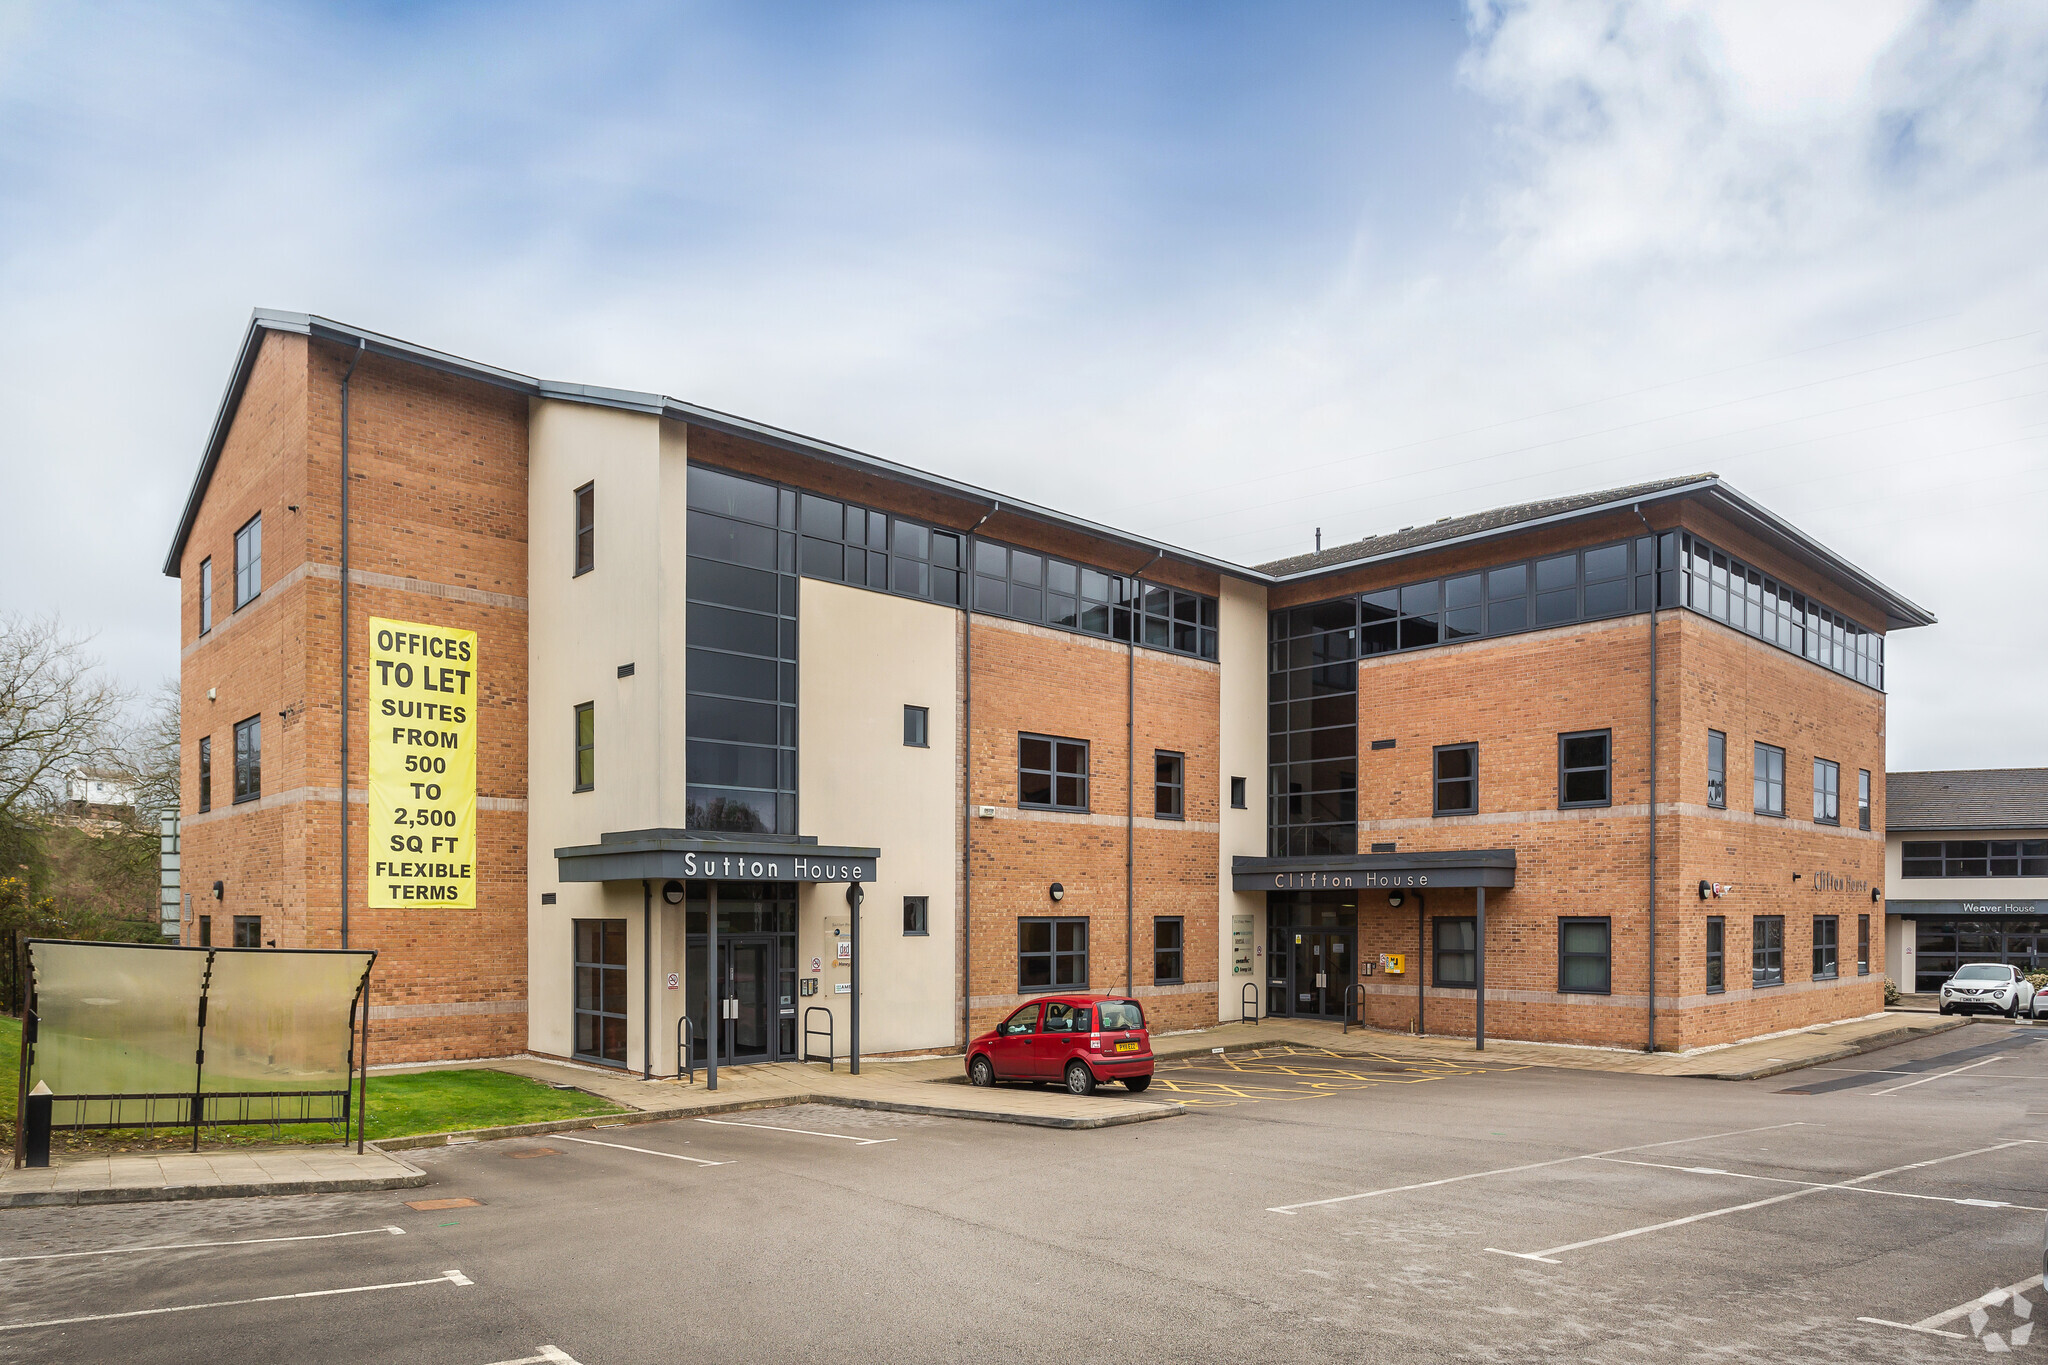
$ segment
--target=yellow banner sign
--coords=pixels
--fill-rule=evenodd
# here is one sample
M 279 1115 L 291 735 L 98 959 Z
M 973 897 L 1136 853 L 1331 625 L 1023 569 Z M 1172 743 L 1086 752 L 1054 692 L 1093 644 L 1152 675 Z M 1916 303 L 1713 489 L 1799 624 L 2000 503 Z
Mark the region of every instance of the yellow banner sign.
M 477 637 L 476 632 L 372 617 L 370 623 L 369 806 L 370 862 L 367 904 L 373 908 L 398 908 L 426 903 L 469 909 L 475 906 Z

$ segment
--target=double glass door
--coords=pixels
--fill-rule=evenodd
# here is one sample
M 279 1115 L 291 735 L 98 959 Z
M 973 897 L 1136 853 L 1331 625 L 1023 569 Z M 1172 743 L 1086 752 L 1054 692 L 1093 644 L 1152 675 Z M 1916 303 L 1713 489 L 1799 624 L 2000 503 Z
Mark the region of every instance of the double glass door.
M 1345 930 L 1274 927 L 1269 933 L 1269 1010 L 1271 1014 L 1304 1017 L 1342 1018 L 1346 988 L 1357 979 L 1351 931 Z
M 720 940 L 718 944 L 717 989 L 724 1017 L 717 1021 L 720 1060 L 724 1065 L 773 1060 L 777 1054 L 777 939 L 773 936 L 744 936 Z M 695 1059 L 701 1063 L 708 1053 L 701 982 L 692 982 L 691 999 Z M 692 954 L 701 973 L 703 945 L 700 940 Z

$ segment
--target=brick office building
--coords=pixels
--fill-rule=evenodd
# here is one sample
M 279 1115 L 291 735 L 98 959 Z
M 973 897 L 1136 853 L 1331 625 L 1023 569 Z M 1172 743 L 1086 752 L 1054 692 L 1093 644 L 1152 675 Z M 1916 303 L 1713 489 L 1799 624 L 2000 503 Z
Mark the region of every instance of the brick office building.
M 1052 985 L 1132 992 L 1164 1030 L 1260 1010 L 1464 1031 L 1518 1036 L 1667 1047 L 1716 1042 L 1877 1009 L 1884 932 L 1866 893 L 1882 883 L 1883 634 L 1933 618 L 1709 475 L 1448 520 L 1266 566 L 1239 566 L 663 396 L 545 382 L 304 315 L 255 315 L 166 566 L 183 589 L 186 941 L 375 946 L 380 1056 L 478 1056 L 524 1049 L 658 1071 L 674 1068 L 683 1016 L 730 1061 L 795 1056 L 807 1008 L 828 1010 L 841 1053 L 857 1016 L 868 1053 L 949 1049 Z M 371 616 L 478 632 L 476 908 L 366 908 L 366 633 Z

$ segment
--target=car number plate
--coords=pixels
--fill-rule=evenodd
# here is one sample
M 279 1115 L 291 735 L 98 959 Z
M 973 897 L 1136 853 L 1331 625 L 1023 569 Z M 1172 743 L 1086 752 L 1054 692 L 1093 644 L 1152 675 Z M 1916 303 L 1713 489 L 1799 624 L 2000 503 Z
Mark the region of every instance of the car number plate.
M 1120 1053 L 1125 1052 L 1134 1052 L 1138 1050 L 1138 1043 L 1134 1040 L 1128 1040 L 1117 1042 L 1115 1050 Z

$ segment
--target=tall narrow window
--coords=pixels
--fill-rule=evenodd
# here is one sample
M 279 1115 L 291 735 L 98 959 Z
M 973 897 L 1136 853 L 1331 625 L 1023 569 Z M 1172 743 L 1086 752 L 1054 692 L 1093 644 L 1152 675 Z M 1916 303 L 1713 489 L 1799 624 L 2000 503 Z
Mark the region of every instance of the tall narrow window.
M 1871 917 L 1867 914 L 1858 915 L 1857 972 L 1859 976 L 1868 975 L 1870 968 L 1870 923 Z
M 1438 917 L 1433 920 L 1434 942 L 1434 986 L 1450 988 L 1474 988 L 1476 984 L 1476 919 L 1472 917 Z
M 903 719 L 903 744 L 909 747 L 929 747 L 929 710 L 925 707 L 905 705 Z
M 928 896 L 908 896 L 904 898 L 903 934 L 913 936 L 921 936 L 928 935 Z
M 1840 775 L 1839 763 L 1815 757 L 1813 768 L 1813 818 L 1816 823 L 1839 825 Z
M 1434 814 L 1438 816 L 1472 814 L 1477 812 L 1477 745 L 1469 743 L 1436 747 L 1433 752 L 1434 772 Z
M 206 947 L 212 946 L 211 915 L 200 915 L 198 918 L 199 946 Z
M 626 1063 L 628 995 L 626 922 L 622 919 L 578 919 L 573 921 L 575 990 L 574 1007 L 574 1056 L 622 1066 Z
M 1725 992 L 1725 919 L 1719 916 L 1711 916 L 1706 921 L 1706 989 L 1709 994 Z
M 198 811 L 202 813 L 210 811 L 212 807 L 212 748 L 210 736 L 202 736 L 198 743 Z
M 1169 751 L 1155 751 L 1155 817 L 1178 820 L 1184 818 L 1184 755 Z
M 1813 916 L 1812 940 L 1813 980 L 1834 979 L 1839 973 L 1838 940 L 1838 919 L 1834 916 Z
M 1859 770 L 1858 783 L 1858 829 L 1868 832 L 1872 827 L 1872 775 L 1870 770 Z
M 1247 786 L 1247 779 L 1240 776 L 1233 776 L 1230 780 L 1230 802 L 1233 809 L 1248 809 Z
M 1573 807 L 1607 806 L 1611 803 L 1611 731 L 1601 730 L 1561 734 L 1559 738 L 1559 805 L 1566 808 Z
M 235 608 L 239 609 L 260 594 L 262 584 L 261 518 L 260 512 L 235 533 Z
M 1752 986 L 1778 985 L 1784 983 L 1783 958 L 1783 936 L 1784 920 L 1782 916 L 1755 916 L 1753 922 L 1752 955 L 1753 961 Z
M 234 745 L 233 800 L 237 803 L 259 799 L 261 794 L 261 734 L 260 715 L 237 723 L 234 728 Z
M 210 556 L 202 560 L 199 572 L 199 633 L 203 635 L 211 631 L 213 627 L 213 574 Z
M 1708 737 L 1707 782 L 1707 806 L 1715 808 L 1726 808 L 1726 735 L 1722 732 L 1710 729 Z
M 584 703 L 575 707 L 575 746 L 574 753 L 575 791 L 591 790 L 594 786 L 594 703 Z
M 1606 918 L 1580 918 L 1568 917 L 1559 919 L 1559 993 L 1606 994 L 1611 991 L 1610 921 Z
M 1755 745 L 1753 775 L 1755 813 L 1781 817 L 1785 815 L 1785 751 L 1775 746 L 1759 743 Z
M 575 516 L 575 559 L 574 575 L 580 575 L 594 568 L 594 482 L 579 487 L 574 494 Z
M 1184 979 L 1184 922 L 1182 917 L 1156 917 L 1154 921 L 1154 957 L 1155 985 L 1180 984 Z
M 1023 807 L 1084 812 L 1088 810 L 1089 746 L 1087 741 L 1021 733 L 1019 737 L 1019 804 Z

